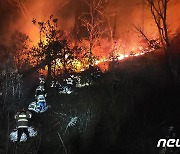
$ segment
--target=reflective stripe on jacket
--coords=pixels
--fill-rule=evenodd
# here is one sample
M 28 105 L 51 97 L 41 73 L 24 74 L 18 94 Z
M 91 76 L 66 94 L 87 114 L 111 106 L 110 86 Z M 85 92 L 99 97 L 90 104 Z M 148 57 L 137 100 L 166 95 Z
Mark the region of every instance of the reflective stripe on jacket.
M 17 128 L 27 128 L 28 126 L 28 118 L 29 120 L 32 116 L 32 114 L 28 111 L 24 112 L 17 112 L 16 116 L 15 114 L 15 118 L 17 121 Z

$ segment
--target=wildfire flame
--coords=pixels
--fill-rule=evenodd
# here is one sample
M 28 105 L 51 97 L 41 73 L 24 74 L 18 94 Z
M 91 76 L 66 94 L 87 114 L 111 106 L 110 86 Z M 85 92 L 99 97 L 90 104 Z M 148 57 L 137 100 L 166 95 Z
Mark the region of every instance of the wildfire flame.
M 93 51 L 93 55 L 98 58 L 94 61 L 94 65 L 98 66 L 102 71 L 108 71 L 109 63 L 115 60 L 121 61 L 129 57 L 135 57 L 143 55 L 148 52 L 154 51 L 146 46 L 138 46 L 142 43 L 141 37 L 137 36 L 139 35 L 133 31 L 131 26 L 134 24 L 141 27 L 142 29 L 149 38 L 158 38 L 158 31 L 156 26 L 152 18 L 150 18 L 151 14 L 149 10 L 138 4 L 133 1 L 125 1 L 121 0 L 121 4 L 124 8 L 118 9 L 115 7 L 122 7 L 112 2 L 112 6 L 110 6 L 109 14 L 108 18 L 112 19 L 109 24 L 111 28 L 114 33 L 114 39 L 116 39 L 116 43 L 111 46 L 109 41 L 104 38 L 99 42 L 101 42 L 100 47 L 95 47 Z M 32 1 L 22 1 L 22 8 L 17 8 L 16 12 L 23 12 L 26 14 L 11 16 L 11 21 L 13 17 L 17 18 L 13 25 L 5 26 L 10 28 L 11 33 L 15 29 L 19 29 L 24 33 L 28 35 L 32 41 L 32 46 L 37 44 L 39 41 L 39 31 L 38 27 L 34 26 L 31 21 L 34 18 L 41 21 L 45 21 L 48 19 L 49 15 L 53 14 L 58 17 L 60 25 L 59 29 L 70 31 L 75 27 L 77 23 L 76 19 L 82 11 L 84 9 L 86 9 L 86 6 L 79 7 L 74 0 L 67 0 L 69 1 L 61 0 L 59 1 L 55 0 L 49 1 L 42 0 Z M 167 20 L 170 27 L 172 33 L 176 33 L 180 26 L 179 21 L 180 14 L 176 12 L 180 6 L 179 0 L 174 0 L 169 3 Z M 72 69 L 76 72 L 80 72 L 85 70 L 88 66 L 88 59 L 81 60 L 80 56 L 72 62 Z M 59 59 L 56 59 L 53 63 L 53 68 L 59 70 L 63 67 Z M 84 42 L 79 43 L 79 46 L 87 46 L 87 40 L 83 39 Z M 34 57 L 30 57 L 31 66 L 35 66 L 34 63 Z M 43 44 L 47 45 L 46 38 L 41 37 Z M 113 49 L 115 53 L 111 59 L 109 55 Z M 69 6 L 74 9 L 70 10 Z M 2 22 L 3 25 L 6 22 Z M 127 4 L 130 3 L 131 5 Z

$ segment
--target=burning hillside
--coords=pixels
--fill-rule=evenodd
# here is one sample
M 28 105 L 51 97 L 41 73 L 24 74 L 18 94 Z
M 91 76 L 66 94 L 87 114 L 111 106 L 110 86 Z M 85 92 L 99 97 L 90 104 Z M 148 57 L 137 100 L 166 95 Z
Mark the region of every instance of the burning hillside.
M 2 9 L 0 15 L 1 20 L 3 21 L 0 27 L 1 34 L 2 33 L 0 41 L 8 47 L 8 54 L 13 56 L 18 70 L 21 72 L 27 71 L 29 69 L 40 70 L 41 72 L 45 72 L 54 77 L 65 72 L 79 72 L 97 64 L 101 69 L 103 71 L 108 70 L 108 63 L 112 61 L 118 61 L 131 56 L 139 56 L 164 46 L 169 43 L 176 33 L 180 25 L 178 21 L 179 17 L 178 13 L 174 13 L 174 6 L 179 7 L 180 3 L 177 1 L 171 1 L 169 2 L 165 0 L 160 1 L 148 0 L 143 2 L 140 0 L 127 1 L 119 0 L 109 1 L 111 0 L 72 0 L 67 1 L 61 0 L 45 1 L 40 0 L 36 1 L 16 0 L 8 0 L 0 3 Z M 2 14 L 8 7 L 11 11 L 7 15 L 7 19 L 3 18 Z M 168 25 L 172 25 L 170 29 Z M 7 29 L 8 33 L 4 31 Z M 167 6 L 163 5 L 167 3 Z
M 0 153 L 9 154 L 13 153 L 42 154 L 58 153 L 67 154 L 90 154 L 95 153 L 102 154 L 116 153 L 127 154 L 168 153 L 174 154 L 180 152 L 179 148 L 170 148 L 164 143 L 180 136 L 179 114 L 180 68 L 180 0 L 0 0 L 0 120 Z M 157 149 L 160 145 L 161 137 L 164 142 L 162 147 Z

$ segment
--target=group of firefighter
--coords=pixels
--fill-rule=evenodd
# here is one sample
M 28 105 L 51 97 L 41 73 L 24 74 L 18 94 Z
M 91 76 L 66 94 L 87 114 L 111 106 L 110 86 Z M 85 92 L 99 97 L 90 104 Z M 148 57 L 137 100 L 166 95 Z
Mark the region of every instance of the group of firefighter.
M 28 109 L 23 108 L 23 109 L 17 112 L 14 117 L 17 122 L 17 143 L 19 143 L 21 139 L 22 134 L 25 133 L 28 141 L 29 136 L 30 137 L 28 129 L 28 122 L 31 117 L 32 117 L 32 113 L 28 110 L 35 111 L 37 113 L 41 113 L 45 111 L 48 107 L 46 103 L 46 97 L 47 95 L 45 89 L 45 79 L 43 75 L 42 74 L 39 78 L 39 85 L 36 89 L 35 94 L 35 101 L 32 102 L 28 107 Z M 170 126 L 172 127 L 169 127 L 168 135 L 165 137 L 168 138 L 175 137 L 175 134 L 174 127 Z M 66 80 L 67 84 L 68 84 L 72 85 L 73 80 L 69 78 Z M 171 148 L 170 150 L 172 150 Z
M 40 113 L 45 111 L 47 106 L 46 103 L 46 99 L 45 99 L 47 95 L 45 91 L 45 80 L 43 75 L 42 74 L 39 78 L 39 85 L 36 89 L 35 94 L 35 101 L 30 104 L 28 108 L 28 109 L 23 108 L 23 109 L 17 112 L 14 117 L 17 122 L 17 143 L 19 143 L 21 139 L 22 134 L 25 133 L 28 141 L 29 136 L 28 127 L 28 122 L 31 117 L 32 117 L 32 113 L 28 110 L 36 111 L 34 112 Z

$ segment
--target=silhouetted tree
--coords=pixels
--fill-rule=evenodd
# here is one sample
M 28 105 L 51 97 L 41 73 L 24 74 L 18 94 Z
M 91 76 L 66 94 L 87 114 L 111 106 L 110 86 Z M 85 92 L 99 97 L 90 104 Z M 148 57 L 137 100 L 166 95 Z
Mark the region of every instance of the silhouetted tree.
M 11 39 L 11 43 L 10 50 L 11 52 L 10 53 L 12 57 L 13 55 L 15 64 L 17 66 L 18 72 L 24 70 L 28 69 L 30 66 L 30 61 L 31 61 L 29 53 L 29 45 L 30 41 L 29 37 L 26 34 L 16 31 L 12 34 Z
M 170 45 L 168 30 L 167 19 L 167 9 L 169 0 L 146 0 L 145 2 L 148 6 L 150 10 L 152 15 L 153 15 L 153 18 L 158 29 L 161 39 L 162 43 L 165 47 L 166 48 L 168 48 Z M 167 51 L 168 53 L 168 50 Z
M 86 52 L 85 58 L 86 57 L 88 57 L 89 61 L 89 65 L 92 66 L 94 63 L 93 48 L 94 50 L 95 44 L 96 46 L 102 37 L 104 33 L 108 31 L 106 27 L 105 28 L 105 24 L 106 26 L 104 18 L 103 13 L 106 9 L 107 7 L 107 1 L 101 0 L 95 0 L 91 1 L 89 0 L 85 0 L 86 6 L 87 7 L 87 11 L 80 16 L 79 18 L 81 21 L 82 27 L 84 27 L 86 31 L 87 34 L 86 39 L 87 39 L 89 43 L 88 47 L 89 46 Z
M 138 26 L 133 25 L 135 29 L 142 37 L 148 45 L 150 49 L 156 49 L 160 48 L 159 39 L 160 38 L 154 39 L 147 38 L 149 37 L 143 32 L 142 28 L 136 27 Z
M 5 64 L 3 64 L 1 76 L 2 80 L 2 89 L 3 103 L 3 107 L 2 105 L 3 110 L 12 110 L 12 108 L 15 108 L 15 104 L 18 105 L 15 103 L 20 103 L 20 101 L 22 101 L 23 92 L 22 89 L 22 78 L 21 80 L 22 75 L 18 73 L 18 71 L 15 65 L 14 64 L 13 57 L 10 56 L 7 63 Z
M 32 49 L 33 53 L 34 56 L 38 57 L 37 61 L 38 59 L 37 65 L 42 64 L 42 62 L 44 66 L 47 65 L 48 67 L 48 79 L 50 80 L 52 77 L 52 65 L 56 65 L 55 68 L 58 65 L 61 65 L 62 69 L 66 72 L 68 67 L 66 66 L 69 65 L 74 58 L 73 50 L 71 49 L 69 45 L 68 36 L 62 31 L 58 29 L 58 19 L 53 19 L 53 16 L 51 15 L 49 20 L 48 20 L 44 22 L 36 22 L 35 18 L 34 20 L 33 18 L 33 24 L 37 25 L 39 27 L 40 33 L 40 39 L 37 47 L 33 47 Z
M 176 69 L 175 71 L 173 64 L 174 66 L 172 59 L 172 54 L 170 50 L 170 43 L 168 27 L 167 20 L 167 14 L 168 4 L 169 0 L 145 0 L 145 2 L 149 7 L 154 20 L 159 32 L 162 44 L 163 44 L 165 51 L 165 60 L 167 67 L 167 68 L 170 73 L 173 80 L 174 80 L 175 76 Z

